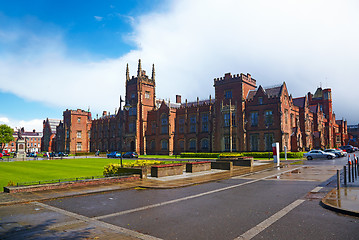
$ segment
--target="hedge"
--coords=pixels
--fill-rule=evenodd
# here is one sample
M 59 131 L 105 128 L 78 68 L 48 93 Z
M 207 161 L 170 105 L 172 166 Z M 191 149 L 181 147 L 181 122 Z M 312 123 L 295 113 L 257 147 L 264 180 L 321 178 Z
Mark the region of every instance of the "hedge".
M 181 153 L 181 158 L 209 158 L 230 157 L 251 156 L 257 158 L 273 158 L 273 153 L 271 152 L 244 152 L 238 153 L 240 152 L 235 152 L 229 153 L 231 152 L 227 152 L 223 153 Z M 303 152 L 287 152 L 287 158 L 297 158 L 295 159 L 303 158 Z M 286 153 L 282 152 L 280 154 L 280 158 L 284 158 Z

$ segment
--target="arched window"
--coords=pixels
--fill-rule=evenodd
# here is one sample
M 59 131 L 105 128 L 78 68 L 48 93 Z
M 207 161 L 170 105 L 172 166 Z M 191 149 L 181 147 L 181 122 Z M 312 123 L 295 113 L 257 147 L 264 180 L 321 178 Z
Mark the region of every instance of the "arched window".
M 196 140 L 195 139 L 191 139 L 189 142 L 189 150 L 192 151 L 196 151 Z
M 209 150 L 209 140 L 206 138 L 205 138 L 201 140 L 201 149 L 205 151 Z
M 161 141 L 161 150 L 168 150 L 168 140 L 164 139 L 162 140 Z

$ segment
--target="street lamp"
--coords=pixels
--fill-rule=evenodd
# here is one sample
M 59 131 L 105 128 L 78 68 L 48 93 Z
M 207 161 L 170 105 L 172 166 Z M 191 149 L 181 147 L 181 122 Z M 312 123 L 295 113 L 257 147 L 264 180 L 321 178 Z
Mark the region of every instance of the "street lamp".
M 123 158 L 122 154 L 123 144 L 124 135 L 123 137 L 123 124 L 121 124 L 121 157 L 120 155 L 121 161 L 121 169 L 123 166 Z M 128 111 L 131 107 L 131 105 L 127 102 L 124 106 L 124 110 Z M 121 95 L 120 98 L 120 112 L 122 108 L 122 102 L 126 102 L 123 100 L 122 99 Z M 122 119 L 121 117 L 120 120 L 121 122 L 121 118 L 124 122 L 124 114 L 122 114 Z

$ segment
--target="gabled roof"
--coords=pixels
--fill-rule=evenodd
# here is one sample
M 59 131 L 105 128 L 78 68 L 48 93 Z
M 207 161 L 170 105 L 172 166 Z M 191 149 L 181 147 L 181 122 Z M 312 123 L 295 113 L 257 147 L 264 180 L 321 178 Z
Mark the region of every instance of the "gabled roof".
M 198 102 L 199 105 L 210 104 L 210 102 L 213 103 L 215 103 L 215 99 L 210 99 L 212 100 L 206 99 L 208 100 L 203 100 Z M 197 101 L 193 102 L 188 102 L 187 101 L 187 106 L 197 106 Z M 184 103 L 182 103 L 181 106 L 184 107 L 186 106 L 186 104 Z
M 249 100 L 253 99 L 253 98 L 257 92 L 257 90 L 250 90 L 247 95 L 246 99 Z
M 297 106 L 301 108 L 304 108 L 305 104 L 305 98 L 307 97 L 301 97 L 297 98 L 293 98 L 293 103 L 296 107 Z
M 265 91 L 269 98 L 270 97 L 279 97 L 281 93 L 282 87 L 283 89 L 283 84 L 279 86 L 277 86 L 264 88 Z

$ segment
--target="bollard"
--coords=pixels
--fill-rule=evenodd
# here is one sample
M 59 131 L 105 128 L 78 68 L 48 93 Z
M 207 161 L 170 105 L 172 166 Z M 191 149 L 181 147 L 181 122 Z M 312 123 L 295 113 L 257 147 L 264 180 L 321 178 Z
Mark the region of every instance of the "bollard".
M 357 165 L 356 158 L 354 158 L 353 161 L 354 168 L 354 172 L 353 175 L 355 176 L 355 180 L 357 180 Z
M 348 182 L 351 182 L 351 161 L 348 161 Z
M 354 162 L 352 162 L 352 182 L 354 182 L 354 174 L 355 176 L 354 167 Z
M 337 170 L 337 190 L 341 189 L 340 188 L 340 170 Z
M 344 185 L 347 185 L 347 179 L 346 170 L 346 166 L 342 167 L 345 169 L 343 169 L 344 173 Z

